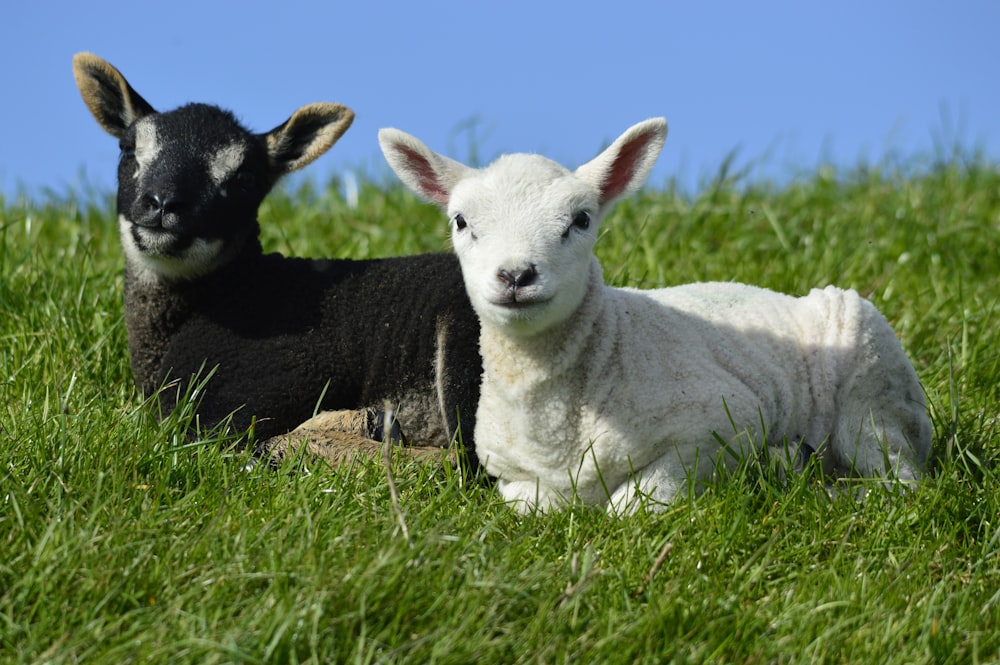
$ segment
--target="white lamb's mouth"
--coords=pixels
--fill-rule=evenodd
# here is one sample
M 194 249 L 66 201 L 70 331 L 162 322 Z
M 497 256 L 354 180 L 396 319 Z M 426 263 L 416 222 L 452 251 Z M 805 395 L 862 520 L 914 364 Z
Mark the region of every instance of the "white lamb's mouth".
M 492 304 L 497 307 L 510 310 L 526 310 L 543 306 L 549 302 L 550 298 L 536 297 L 526 297 L 516 298 L 505 295 L 492 301 Z

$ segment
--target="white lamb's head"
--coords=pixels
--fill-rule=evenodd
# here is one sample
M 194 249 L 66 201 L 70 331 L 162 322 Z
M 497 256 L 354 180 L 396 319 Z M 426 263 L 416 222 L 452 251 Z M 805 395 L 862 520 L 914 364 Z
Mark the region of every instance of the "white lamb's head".
M 569 317 L 580 305 L 585 293 L 601 220 L 614 201 L 643 185 L 666 139 L 667 121 L 657 117 L 632 126 L 596 158 L 572 171 L 540 155 L 518 154 L 504 155 L 483 169 L 471 168 L 434 152 L 412 136 L 393 128 L 379 131 L 379 141 L 385 157 L 402 182 L 417 195 L 444 208 L 450 220 L 452 238 L 473 307 L 483 321 L 518 334 L 535 334 Z

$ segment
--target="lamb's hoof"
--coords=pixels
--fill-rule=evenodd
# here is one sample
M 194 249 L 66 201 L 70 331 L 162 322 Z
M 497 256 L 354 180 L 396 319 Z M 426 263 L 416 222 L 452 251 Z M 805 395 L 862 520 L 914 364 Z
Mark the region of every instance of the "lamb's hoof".
M 390 409 L 388 418 L 382 410 L 372 408 L 356 410 L 326 411 L 319 413 L 289 433 L 273 437 L 257 445 L 255 454 L 263 459 L 269 459 L 272 465 L 278 465 L 304 445 L 307 451 L 330 462 L 336 466 L 357 455 L 373 456 L 378 454 L 387 435 L 391 445 L 410 450 L 399 424 Z
M 398 445 L 405 446 L 407 443 L 398 421 L 393 415 L 391 411 L 389 413 L 389 431 L 386 433 L 386 412 L 382 410 L 372 408 L 368 410 L 368 436 L 372 439 L 378 441 L 389 441 L 394 445 Z

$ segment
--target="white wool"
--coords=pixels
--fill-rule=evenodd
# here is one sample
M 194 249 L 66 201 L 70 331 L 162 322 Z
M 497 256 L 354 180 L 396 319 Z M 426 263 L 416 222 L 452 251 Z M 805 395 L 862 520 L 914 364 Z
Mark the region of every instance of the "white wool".
M 918 378 L 886 319 L 855 292 L 828 287 L 798 298 L 751 286 L 732 283 L 702 283 L 655 290 L 618 289 L 606 286 L 593 251 L 601 218 L 615 199 L 642 184 L 664 141 L 667 126 L 660 118 L 635 125 L 592 161 L 573 172 L 537 155 L 508 155 L 478 171 L 441 157 L 401 131 L 383 129 L 379 139 L 390 165 L 410 188 L 447 209 L 468 293 L 480 319 L 484 373 L 475 434 L 478 455 L 505 498 L 521 510 L 558 506 L 575 497 L 616 510 L 632 510 L 637 489 L 657 502 L 669 502 L 691 477 L 704 480 L 719 463 L 730 465 L 763 442 L 796 456 L 800 442 L 821 456 L 826 472 L 916 480 L 929 449 L 931 428 Z
M 779 447 L 804 441 L 817 448 L 831 436 L 829 467 L 884 474 L 884 449 L 869 425 L 869 412 L 921 420 L 924 407 L 899 344 L 881 315 L 855 292 L 828 287 L 798 298 L 735 283 L 704 283 L 650 291 L 605 287 L 595 260 L 584 303 L 570 319 L 545 334 L 524 339 L 484 323 L 481 340 L 485 371 L 476 428 L 477 452 L 507 498 L 545 507 L 569 500 L 575 492 L 583 501 L 602 504 L 620 497 L 627 501 L 635 479 L 657 500 L 669 501 L 691 472 L 700 480 L 710 474 L 719 460 L 731 465 L 737 461 L 717 444 L 716 435 L 738 452 L 764 440 Z M 888 459 L 900 478 L 913 479 L 918 473 L 905 441 L 895 439 Z M 857 391 L 858 383 L 877 389 Z M 913 401 L 899 398 L 908 390 Z

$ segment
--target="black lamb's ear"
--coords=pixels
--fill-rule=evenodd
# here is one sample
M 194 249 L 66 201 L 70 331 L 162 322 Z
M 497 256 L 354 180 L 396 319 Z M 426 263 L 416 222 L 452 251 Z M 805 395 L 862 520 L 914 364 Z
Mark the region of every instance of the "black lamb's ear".
M 142 117 L 156 113 L 155 109 L 132 88 L 122 74 L 108 62 L 95 55 L 88 53 L 77 53 L 73 59 L 73 70 L 77 86 L 85 103 L 97 121 L 108 133 L 120 139 L 130 126 Z
M 354 118 L 354 113 L 344 105 L 329 103 L 315 103 L 300 108 L 285 122 L 263 135 L 271 164 L 272 174 L 275 179 L 286 173 L 301 169 L 329 150 L 350 126 Z

